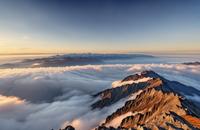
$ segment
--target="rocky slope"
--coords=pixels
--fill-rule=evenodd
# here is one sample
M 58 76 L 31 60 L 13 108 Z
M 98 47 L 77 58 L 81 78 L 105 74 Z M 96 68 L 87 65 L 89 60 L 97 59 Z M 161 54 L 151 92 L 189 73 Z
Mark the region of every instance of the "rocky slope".
M 93 109 L 105 107 L 111 105 L 116 102 L 123 98 L 126 98 L 130 96 L 134 93 L 138 93 L 138 95 L 133 99 L 126 102 L 123 107 L 119 108 L 115 108 L 117 110 L 106 118 L 104 123 L 97 127 L 96 130 L 115 130 L 138 129 L 147 129 L 158 130 L 179 129 L 181 130 L 200 129 L 200 112 L 199 103 L 188 99 L 185 97 L 195 94 L 200 97 L 200 91 L 193 88 L 174 81 L 170 81 L 162 77 L 156 73 L 152 71 L 145 71 L 140 74 L 132 75 L 125 78 L 120 82 L 132 81 L 136 81 L 146 77 L 150 77 L 148 81 L 123 85 L 103 91 L 94 96 L 100 96 L 102 98 L 92 105 Z

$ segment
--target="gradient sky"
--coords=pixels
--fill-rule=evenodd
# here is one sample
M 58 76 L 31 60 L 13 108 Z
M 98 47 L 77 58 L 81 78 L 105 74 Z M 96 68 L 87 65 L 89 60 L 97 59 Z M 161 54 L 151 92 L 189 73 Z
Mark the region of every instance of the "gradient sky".
M 172 51 L 179 52 L 200 52 L 200 0 L 145 0 L 92 0 L 27 0 L 0 0 L 0 53 L 55 53 L 88 52 L 168 52 Z

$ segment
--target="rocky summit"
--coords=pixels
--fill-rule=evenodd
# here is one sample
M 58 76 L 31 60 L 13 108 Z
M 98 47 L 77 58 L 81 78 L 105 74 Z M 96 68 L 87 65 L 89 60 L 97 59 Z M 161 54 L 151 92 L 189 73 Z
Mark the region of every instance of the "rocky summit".
M 186 98 L 194 92 L 196 95 L 200 96 L 200 91 L 193 88 L 189 86 L 187 86 L 175 81 L 170 81 L 162 77 L 153 71 L 145 71 L 140 74 L 131 75 L 123 79 L 121 82 L 133 81 L 114 88 L 108 89 L 97 94 L 101 99 L 93 104 L 92 107 L 93 109 L 100 108 L 111 105 L 116 102 L 123 98 L 127 98 L 127 100 L 123 107 L 115 109 L 117 110 L 106 118 L 104 123 L 97 127 L 95 130 L 129 130 L 140 129 L 163 130 L 191 130 L 200 129 L 200 111 L 199 104 L 192 100 Z M 129 100 L 132 94 L 138 94 L 134 99 Z M 149 80 L 143 81 L 141 79 L 147 78 L 147 76 Z M 143 82 L 135 82 L 139 80 Z
M 185 85 L 180 83 L 176 81 L 171 81 L 166 79 L 153 71 L 144 71 L 139 74 L 130 75 L 126 77 L 119 82 L 113 87 L 93 95 L 95 98 L 98 97 L 97 101 L 91 105 L 91 109 L 93 110 L 111 106 L 122 99 L 125 99 L 125 102 L 123 106 L 119 108 L 115 108 L 114 112 L 107 116 L 104 122 L 95 128 L 95 130 L 200 130 L 200 107 L 199 102 L 186 97 L 190 97 L 193 95 L 200 96 L 200 91 L 190 86 Z M 73 130 L 73 128 L 69 129 Z

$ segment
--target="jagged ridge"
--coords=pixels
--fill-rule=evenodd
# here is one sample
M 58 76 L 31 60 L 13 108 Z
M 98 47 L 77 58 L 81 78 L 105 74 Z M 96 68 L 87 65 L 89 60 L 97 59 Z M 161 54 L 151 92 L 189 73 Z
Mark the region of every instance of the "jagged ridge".
M 122 86 L 115 88 L 109 89 L 97 94 L 96 96 L 101 96 L 101 100 L 92 105 L 93 108 L 101 108 L 105 106 L 110 105 L 119 100 L 127 96 L 140 90 L 143 91 L 133 100 L 127 101 L 123 107 L 118 109 L 114 113 L 107 117 L 105 123 L 101 126 L 96 129 L 99 130 L 115 130 L 115 128 L 110 127 L 109 124 L 117 118 L 129 112 L 133 114 L 122 119 L 120 124 L 119 124 L 117 129 L 119 130 L 131 128 L 135 129 L 139 128 L 158 129 L 200 129 L 200 111 L 198 107 L 192 102 L 184 97 L 184 94 L 190 94 L 189 92 L 195 89 L 184 85 L 177 82 L 167 80 L 152 71 L 145 71 L 138 75 L 132 75 L 127 77 L 121 81 L 133 80 L 137 80 L 138 78 L 149 77 L 154 78 L 146 83 L 141 83 Z M 197 89 L 195 93 L 200 94 Z M 183 90 L 191 90 L 188 92 Z M 118 96 L 122 94 L 124 96 Z M 118 99 L 115 98 L 118 97 Z

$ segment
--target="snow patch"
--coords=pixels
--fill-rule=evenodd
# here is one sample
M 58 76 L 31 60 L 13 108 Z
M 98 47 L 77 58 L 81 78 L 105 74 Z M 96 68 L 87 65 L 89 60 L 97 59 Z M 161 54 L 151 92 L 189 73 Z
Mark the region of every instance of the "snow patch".
M 137 80 L 123 81 L 122 80 L 114 81 L 112 84 L 112 88 L 121 87 L 119 86 L 134 84 L 132 83 L 137 83 L 135 84 L 142 82 L 146 82 L 152 79 L 153 78 L 147 77 L 142 78 Z

